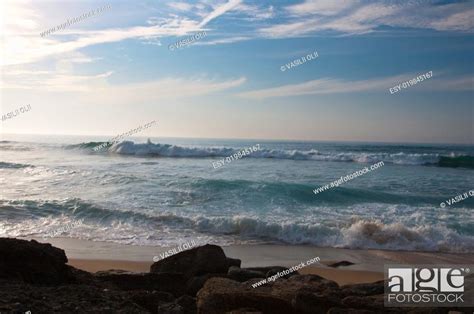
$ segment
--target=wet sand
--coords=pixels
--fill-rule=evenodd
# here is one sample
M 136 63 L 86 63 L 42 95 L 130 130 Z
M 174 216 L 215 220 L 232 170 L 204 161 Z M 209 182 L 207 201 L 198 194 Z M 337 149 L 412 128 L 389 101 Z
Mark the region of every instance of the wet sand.
M 395 264 L 469 264 L 474 258 L 474 254 L 461 254 L 402 251 L 358 250 L 334 248 L 322 248 L 299 245 L 295 246 L 287 245 L 234 245 L 223 248 L 227 257 L 242 259 L 242 267 L 279 266 L 290 267 L 309 260 L 315 257 L 319 257 L 321 262 L 302 268 L 299 273 L 308 274 L 316 274 L 335 281 L 340 284 L 367 283 L 383 279 L 384 265 Z M 145 246 L 134 246 L 103 242 L 96 242 L 64 238 L 57 238 L 53 239 L 36 239 L 40 242 L 49 242 L 55 246 L 64 249 L 69 259 L 69 265 L 91 272 L 112 269 L 121 269 L 136 272 L 148 272 L 153 261 L 153 257 L 172 248 Z M 326 265 L 340 261 L 348 261 L 355 264 L 350 266 L 342 266 L 335 269 Z

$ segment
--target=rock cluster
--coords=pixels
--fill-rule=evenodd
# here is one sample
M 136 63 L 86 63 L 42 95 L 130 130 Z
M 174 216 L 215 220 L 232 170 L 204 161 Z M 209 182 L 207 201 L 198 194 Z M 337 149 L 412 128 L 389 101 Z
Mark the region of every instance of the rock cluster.
M 79 270 L 67 265 L 67 258 L 63 250 L 33 240 L 29 241 L 6 238 L 0 238 L 0 313 L 71 313 L 111 313 L 216 314 L 233 313 L 273 314 L 364 313 L 447 313 L 446 309 L 419 309 L 383 308 L 383 292 L 384 282 L 344 286 L 340 287 L 334 282 L 315 275 L 301 275 L 296 272 L 272 282 L 253 288 L 253 284 L 287 268 L 278 266 L 253 268 L 240 268 L 241 260 L 226 257 L 220 246 L 206 245 L 181 252 L 153 264 L 149 273 L 134 273 L 118 270 L 103 271 L 93 274 Z

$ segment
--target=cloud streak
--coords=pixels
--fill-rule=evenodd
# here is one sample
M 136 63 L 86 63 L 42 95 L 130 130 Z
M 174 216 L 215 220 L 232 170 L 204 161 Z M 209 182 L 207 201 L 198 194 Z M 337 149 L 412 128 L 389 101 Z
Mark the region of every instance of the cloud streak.
M 440 31 L 455 31 L 472 32 L 474 28 L 474 7 L 468 3 L 459 3 L 440 5 L 433 5 L 429 1 L 385 2 L 369 2 L 353 0 L 336 1 L 314 0 L 307 0 L 302 3 L 285 7 L 290 17 L 284 21 L 260 28 L 258 32 L 261 36 L 271 38 L 283 38 L 302 37 L 321 32 L 332 32 L 353 35 L 375 32 L 382 26 L 422 29 L 430 29 Z
M 37 62 L 49 57 L 82 49 L 92 45 L 112 43 L 130 39 L 139 39 L 148 40 L 152 38 L 175 36 L 181 36 L 200 31 L 210 22 L 241 4 L 241 0 L 230 0 L 216 6 L 210 11 L 204 14 L 201 20 L 193 20 L 182 16 L 172 15 L 168 18 L 161 18 L 156 25 L 146 26 L 136 26 L 125 28 L 109 28 L 101 30 L 91 31 L 72 29 L 63 31 L 46 38 L 41 38 L 38 33 L 32 30 L 34 26 L 39 24 L 40 16 L 25 8 L 28 3 L 8 3 L 9 9 L 5 24 L 4 36 L 1 48 L 1 64 L 5 66 Z M 186 9 L 186 6 L 178 4 L 177 8 Z
M 282 97 L 328 94 L 356 93 L 365 92 L 379 92 L 388 93 L 389 88 L 418 76 L 419 74 L 414 73 L 382 78 L 363 80 L 346 80 L 330 78 L 325 78 L 307 81 L 302 83 L 284 85 L 275 87 L 244 92 L 237 94 L 237 96 L 252 99 L 262 99 Z M 473 77 L 471 76 L 454 78 L 436 79 L 436 72 L 435 77 L 410 88 L 409 91 L 424 90 L 428 89 L 438 91 L 470 91 L 474 90 Z

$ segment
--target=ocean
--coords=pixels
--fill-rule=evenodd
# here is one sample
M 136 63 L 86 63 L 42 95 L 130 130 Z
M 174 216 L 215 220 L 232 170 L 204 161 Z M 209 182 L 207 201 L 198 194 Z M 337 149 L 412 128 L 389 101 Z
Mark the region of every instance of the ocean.
M 474 189 L 474 147 L 455 145 L 318 142 L 147 138 L 133 137 L 98 152 L 93 151 L 106 137 L 4 135 L 0 143 L 0 178 L 2 187 L 0 205 L 0 237 L 65 237 L 137 245 L 176 246 L 192 240 L 222 245 L 239 244 L 303 244 L 322 247 L 454 252 L 474 252 L 474 196 L 443 208 L 439 204 Z M 383 160 L 384 166 L 338 186 L 314 195 L 312 190 Z M 260 150 L 216 169 L 211 164 L 244 148 L 260 144 Z

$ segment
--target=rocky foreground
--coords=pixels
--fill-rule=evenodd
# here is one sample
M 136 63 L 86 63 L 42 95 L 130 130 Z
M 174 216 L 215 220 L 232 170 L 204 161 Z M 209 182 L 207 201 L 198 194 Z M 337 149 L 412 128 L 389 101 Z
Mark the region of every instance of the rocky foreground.
M 134 273 L 118 270 L 103 271 L 93 274 L 76 269 L 66 264 L 68 260 L 64 251 L 49 244 L 8 238 L 0 238 L 0 313 L 24 313 L 29 311 L 33 314 L 40 313 L 153 313 L 174 314 L 267 313 L 271 314 L 364 313 L 448 313 L 447 309 L 432 309 L 422 308 L 416 309 L 384 308 L 383 296 L 384 290 L 383 281 L 367 284 L 340 286 L 334 282 L 315 275 L 301 275 L 296 272 L 254 289 L 252 284 L 286 269 L 285 267 L 240 268 L 241 260 L 226 257 L 220 246 L 206 245 L 176 254 L 153 264 L 149 273 Z

